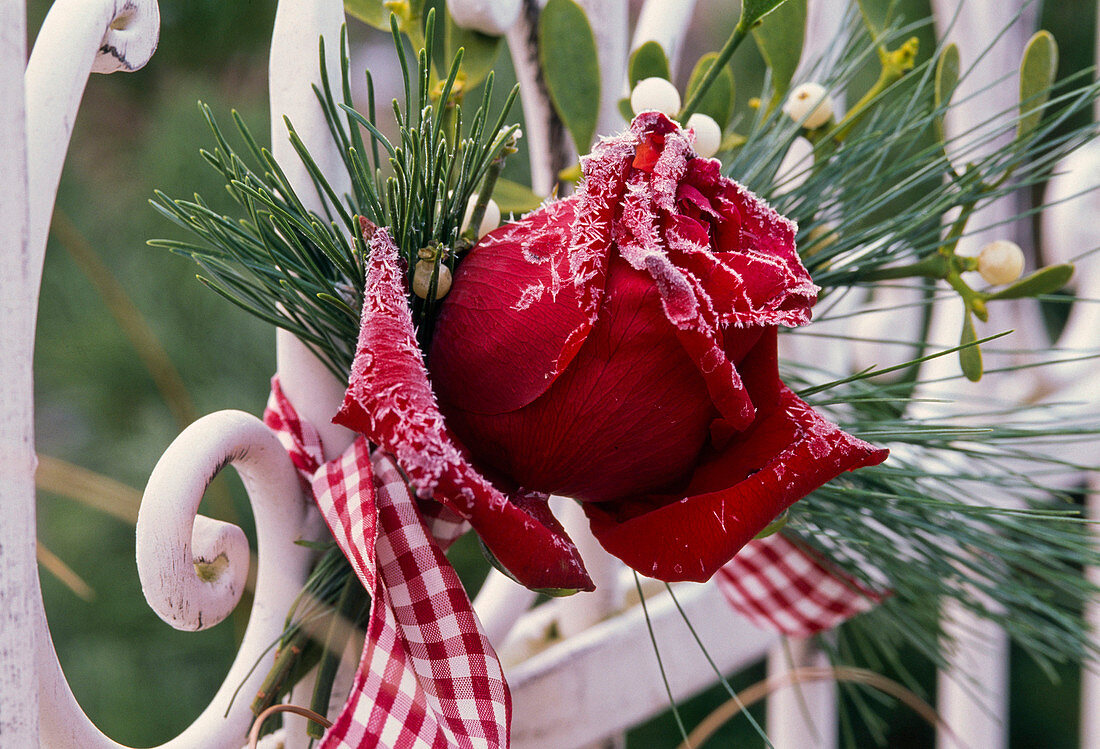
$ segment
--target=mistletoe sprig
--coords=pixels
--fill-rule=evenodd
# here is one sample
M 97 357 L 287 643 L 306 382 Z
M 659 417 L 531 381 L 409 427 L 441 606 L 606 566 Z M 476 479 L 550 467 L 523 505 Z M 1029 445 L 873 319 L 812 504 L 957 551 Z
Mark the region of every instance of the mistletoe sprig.
M 855 73 L 877 57 L 881 71 L 877 82 L 839 122 L 831 115 L 831 103 L 825 100 L 829 114 L 820 117 L 816 111 L 760 109 L 750 131 L 730 153 L 728 171 L 756 192 L 770 197 L 777 209 L 799 222 L 799 249 L 817 284 L 828 290 L 901 279 L 930 279 L 944 282 L 964 303 L 960 358 L 963 373 L 974 381 L 982 376 L 981 354 L 973 320 L 988 321 L 988 303 L 1000 300 L 1041 297 L 1062 288 L 1072 275 L 1072 265 L 1044 267 L 1018 280 L 995 267 L 982 276 L 997 288 L 975 290 L 963 274 L 992 265 L 1019 266 L 1019 261 L 988 263 L 1005 246 L 1000 242 L 982 259 L 957 254 L 958 242 L 966 236 L 975 213 L 994 200 L 1044 184 L 1058 161 L 1097 135 L 1097 123 L 1068 127 L 1074 116 L 1090 110 L 1100 88 L 1083 73 L 1054 84 L 1057 50 L 1052 37 L 1042 30 L 1031 39 L 1021 61 L 1019 102 L 1009 110 L 992 112 L 971 131 L 949 139 L 943 124 L 960 80 L 959 53 L 954 44 L 943 44 L 928 60 L 916 63 L 913 34 L 927 21 L 902 27 L 874 28 L 869 41 L 862 41 L 864 26 L 854 16 L 850 21 L 841 59 L 830 69 L 818 69 L 820 95 L 848 89 Z M 800 135 L 812 142 L 814 151 L 800 174 L 778 174 L 784 156 Z M 953 216 L 945 234 L 939 229 L 944 216 Z M 1007 127 L 1015 128 L 1009 143 L 1001 144 Z

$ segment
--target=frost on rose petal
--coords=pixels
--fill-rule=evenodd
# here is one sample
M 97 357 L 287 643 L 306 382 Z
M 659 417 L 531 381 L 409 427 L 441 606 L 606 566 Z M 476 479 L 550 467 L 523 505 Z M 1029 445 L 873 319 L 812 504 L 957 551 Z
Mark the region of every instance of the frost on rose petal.
M 362 356 L 357 355 L 350 384 L 338 419 L 349 418 L 344 414 L 358 405 L 356 428 L 394 454 L 421 496 L 431 496 L 444 472 L 462 461 L 456 447 L 444 437 L 445 427 L 430 388 L 416 386 L 419 380 L 426 380 L 404 291 L 405 271 L 387 231 L 374 231 L 370 241 L 370 263 L 365 286 L 362 318 L 376 323 L 361 327 L 359 346 Z
M 470 522 L 494 555 L 520 582 L 533 588 L 558 588 L 593 589 L 577 550 L 546 507 L 546 496 L 526 495 L 514 503 L 472 467 L 446 427 L 432 391 L 417 342 L 406 292 L 406 274 L 393 241 L 386 230 L 380 228 L 371 238 L 360 334 L 348 389 L 335 422 L 360 432 L 392 454 L 420 496 L 431 496 Z
M 578 292 L 582 309 L 593 325 L 598 317 L 611 248 L 614 240 L 613 229 L 614 219 L 625 190 L 626 180 L 635 148 L 629 134 L 605 139 L 594 148 L 591 155 L 582 159 L 582 167 L 585 177 L 577 196 L 576 214 L 571 229 L 572 242 L 563 244 L 561 251 L 567 253 L 572 280 Z
M 525 288 L 521 295 L 521 302 L 524 309 L 539 299 L 547 290 L 555 301 L 562 288 L 563 281 L 560 269 L 565 265 L 561 256 L 561 248 L 569 243 L 561 224 L 572 219 L 571 206 L 567 201 L 558 201 L 547 206 L 540 211 L 491 233 L 480 242 L 478 246 L 487 247 L 503 244 L 519 244 L 522 248 L 524 259 L 531 264 L 545 266 L 550 274 L 549 283 L 539 280 Z
M 695 158 L 690 142 L 683 131 L 676 130 L 667 135 L 661 154 L 654 166 L 652 185 L 654 201 L 664 210 L 670 213 L 675 213 L 679 186 L 687 170 L 689 159 Z
M 546 287 L 541 281 L 527 286 L 522 293 L 518 301 L 511 308 L 516 311 L 523 311 L 529 308 L 541 299 L 546 291 Z
M 610 227 L 619 255 L 637 270 L 646 270 L 655 282 L 667 318 L 675 327 L 685 350 L 696 364 L 720 413 L 732 425 L 745 428 L 753 421 L 755 409 L 736 369 L 725 355 L 719 317 L 702 281 L 673 261 L 662 230 L 665 216 L 675 217 L 680 183 L 693 156 L 687 137 L 667 119 L 642 116 L 635 120 L 631 133 L 603 143 L 585 163 L 586 179 L 581 189 L 578 217 L 592 218 L 597 212 L 583 210 L 586 204 L 603 205 L 598 198 L 621 194 L 621 209 Z M 636 167 L 625 176 L 625 192 L 601 181 L 608 174 L 616 176 L 625 156 Z M 642 146 L 657 151 L 649 142 L 648 128 L 664 137 L 655 161 L 638 155 Z M 706 252 L 705 239 L 695 239 L 675 248 L 681 252 Z M 627 152 L 622 145 L 631 139 L 634 146 Z M 705 200 L 700 192 L 697 200 Z

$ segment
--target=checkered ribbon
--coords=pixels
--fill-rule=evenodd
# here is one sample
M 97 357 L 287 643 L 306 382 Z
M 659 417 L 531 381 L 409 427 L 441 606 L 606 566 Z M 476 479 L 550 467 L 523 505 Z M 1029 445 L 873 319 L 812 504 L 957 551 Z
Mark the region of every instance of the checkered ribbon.
M 301 421 L 274 378 L 265 420 L 278 436 L 305 480 L 335 539 L 373 599 L 364 648 L 348 702 L 322 740 L 319 749 L 446 749 L 498 749 L 507 747 L 511 714 L 510 696 L 499 661 L 482 631 L 463 586 L 441 550 L 466 529 L 460 519 L 436 503 L 417 503 L 393 462 L 377 450 L 372 457 L 368 442 L 361 436 L 337 459 L 324 464 L 320 438 L 314 427 Z
M 834 627 L 850 618 L 871 608 L 882 599 L 883 595 L 866 587 L 839 569 L 815 551 L 781 533 L 751 542 L 742 549 L 735 558 L 720 569 L 714 579 L 731 606 L 756 626 L 794 637 L 806 637 Z

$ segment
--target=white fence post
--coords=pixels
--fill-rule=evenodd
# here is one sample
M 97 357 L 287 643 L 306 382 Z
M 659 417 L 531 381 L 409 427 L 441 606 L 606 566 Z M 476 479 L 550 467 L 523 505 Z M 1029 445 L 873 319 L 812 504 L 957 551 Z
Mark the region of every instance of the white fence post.
M 769 738 L 776 749 L 834 749 L 838 742 L 838 689 L 835 681 L 823 680 L 816 682 L 796 683 L 781 688 L 770 694 L 766 701 L 767 719 L 765 724 Z M 771 679 L 800 668 L 830 668 L 831 664 L 828 656 L 813 639 L 786 638 L 770 649 L 767 660 L 767 677 Z
M 948 137 L 965 136 L 967 142 L 990 133 L 999 124 L 1006 132 L 967 152 L 970 160 L 1005 146 L 1012 138 L 1010 113 L 993 122 L 996 114 L 1014 110 L 1018 97 L 1018 84 L 1014 73 L 1025 45 L 1037 22 L 1037 8 L 1019 0 L 1003 3 L 966 3 L 961 0 L 932 0 L 939 33 L 958 43 L 967 75 L 961 80 L 947 121 Z M 951 732 L 939 730 L 936 744 L 943 749 L 980 746 L 992 749 L 1007 746 L 1008 682 L 1009 642 L 1004 630 L 949 601 L 941 614 L 946 635 L 956 644 L 949 667 L 938 674 L 938 711 Z M 1008 195 L 977 212 L 960 244 L 961 254 L 976 254 L 975 249 L 992 240 L 1006 237 L 1014 239 L 1012 219 L 1021 212 L 1018 198 Z M 1016 328 L 1020 348 L 1033 345 L 1039 324 L 1037 304 L 1031 302 L 999 306 L 996 321 L 999 329 Z M 934 307 L 931 338 L 938 344 L 957 340 L 959 324 L 956 305 Z M 1010 386 L 1021 384 L 1019 377 L 988 377 L 978 386 L 967 389 L 954 383 L 947 385 L 956 399 L 951 409 L 966 409 L 966 403 L 957 400 L 959 393 L 999 393 L 1011 399 Z M 924 366 L 925 378 L 933 380 L 948 366 L 955 375 L 957 363 L 947 357 Z M 994 49 L 979 60 L 975 58 L 992 44 Z M 933 397 L 935 388 L 924 388 L 923 394 Z M 1011 23 L 1011 28 L 998 39 L 997 35 Z M 926 413 L 937 416 L 933 406 Z
M 28 254 L 28 191 L 25 118 L 24 69 L 26 57 L 25 1 L 9 0 L 0 11 L 0 129 L 0 214 L 0 351 L 5 352 L 0 358 L 0 463 L 5 475 L 0 496 L 0 592 L 0 645 L 0 746 L 37 745 L 38 702 L 35 663 L 35 603 L 37 596 L 35 550 L 35 516 L 32 359 L 33 351 L 33 306 L 37 296 L 30 287 L 32 274 Z
M 1095 254 L 1100 242 L 1100 228 L 1094 219 L 1100 210 L 1100 141 L 1093 141 L 1064 158 L 1055 169 L 1055 175 L 1046 186 L 1045 199 L 1051 206 L 1044 211 L 1042 222 L 1044 260 L 1049 263 L 1075 262 L 1074 291 L 1081 300 L 1072 306 L 1065 326 L 1057 342 L 1058 357 L 1073 357 L 1096 350 L 1097 328 L 1100 323 L 1100 310 L 1092 301 L 1100 291 L 1100 258 Z M 1077 411 L 1084 405 L 1091 406 L 1093 415 L 1097 414 L 1096 382 L 1097 362 L 1090 358 L 1045 369 L 1037 389 L 1049 393 L 1046 399 Z M 1100 658 L 1085 658 L 1081 675 L 1081 748 L 1088 749 L 1100 746 Z M 1090 520 L 1100 523 L 1100 474 L 1094 471 L 1088 474 L 1086 486 L 1091 492 L 1088 502 Z M 1075 446 L 1074 463 L 1094 466 L 1100 442 L 1094 440 Z M 1086 617 L 1092 628 L 1092 642 L 1100 648 L 1100 600 L 1092 600 L 1086 608 Z M 1100 585 L 1100 567 L 1092 567 L 1086 572 L 1093 583 Z M 1094 102 L 1093 119 L 1100 122 L 1100 103 Z M 1100 546 L 1100 532 L 1093 526 L 1094 543 Z M 1100 60 L 1100 42 L 1098 38 L 1097 53 Z
M 1082 669 L 1080 748 L 1085 749 L 1100 746 L 1100 659 L 1087 659 Z M 1100 481 L 1094 473 L 1088 485 L 1092 495 L 1089 501 L 1090 517 L 1095 523 L 1100 523 Z M 1100 647 L 1100 601 L 1094 600 L 1087 605 L 1086 616 L 1092 630 L 1094 644 Z M 1100 567 L 1092 567 L 1087 570 L 1088 579 L 1100 586 Z M 1100 546 L 1100 532 L 1094 525 L 1093 530 L 1094 543 Z
M 322 109 L 311 84 L 320 84 L 318 42 L 324 36 L 327 71 L 334 91 L 340 91 L 340 30 L 345 18 L 340 0 L 280 0 L 277 9 L 270 53 L 269 71 L 272 153 L 298 196 L 307 208 L 323 215 L 322 198 L 318 195 L 307 170 L 291 144 L 283 118 L 287 117 L 338 196 L 351 192 L 350 181 L 338 150 L 332 141 Z M 301 416 L 319 430 L 327 460 L 340 455 L 353 440 L 351 431 L 330 422 L 341 402 L 346 383 L 339 382 L 297 338 L 283 330 L 277 330 L 277 368 L 284 391 Z

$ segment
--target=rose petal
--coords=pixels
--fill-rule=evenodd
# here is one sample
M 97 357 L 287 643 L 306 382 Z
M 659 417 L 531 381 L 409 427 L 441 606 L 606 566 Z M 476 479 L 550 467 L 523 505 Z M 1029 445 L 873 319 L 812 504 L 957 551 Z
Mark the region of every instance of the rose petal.
M 778 373 L 777 329 L 774 325 L 765 328 L 757 327 L 738 329 L 727 329 L 724 333 L 726 355 L 742 374 L 743 385 L 756 410 L 756 419 L 760 420 L 772 413 L 779 405 L 783 385 Z M 718 451 L 723 450 L 733 438 L 737 437 L 744 429 L 737 422 L 721 418 L 711 424 L 711 445 Z
M 692 161 L 696 160 L 691 142 L 684 131 L 674 126 L 673 129 L 665 134 L 664 146 L 653 170 L 651 182 L 655 203 L 664 211 L 671 214 L 676 211 L 676 202 L 680 194 L 680 187 Z M 650 126 L 636 120 L 631 127 L 637 132 L 639 127 L 666 127 L 665 123 L 654 123 Z
M 441 398 L 441 406 L 454 433 L 476 449 L 480 463 L 524 486 L 589 501 L 605 501 L 682 483 L 689 476 L 708 435 L 708 427 L 717 414 L 707 397 L 706 384 L 674 335 L 653 282 L 644 271 L 636 271 L 620 258 L 612 262 L 603 314 L 568 369 L 548 389 L 545 396 L 518 410 L 500 414 L 469 413 Z
M 717 304 L 724 305 L 727 297 L 735 314 L 728 320 L 734 324 L 785 325 L 792 326 L 804 324 L 810 320 L 810 309 L 816 301 L 818 288 L 812 281 L 797 253 L 794 239 L 797 228 L 793 222 L 778 213 L 756 195 L 735 181 L 721 175 L 718 162 L 711 160 L 696 159 L 690 162 L 685 181 L 712 196 L 711 203 L 722 217 L 714 222 L 715 232 L 714 257 L 730 271 L 736 284 L 731 284 L 729 275 L 719 275 L 707 287 Z M 734 303 L 743 297 L 745 303 Z
M 571 340 L 583 340 L 591 326 L 587 313 L 581 309 L 577 291 L 569 276 L 568 258 L 560 249 L 568 244 L 577 200 L 561 200 L 487 235 L 458 266 L 452 288 L 438 316 L 429 358 L 439 398 L 468 410 L 488 414 L 501 413 L 525 406 L 546 391 L 576 353 L 566 345 Z
M 699 215 L 705 215 L 716 220 L 722 218 L 714 209 L 709 199 L 693 185 L 687 183 L 683 183 L 678 186 L 677 199 L 681 206 L 688 204 L 692 205 L 699 211 Z
M 415 337 L 405 289 L 405 277 L 396 248 L 387 231 L 379 229 L 371 239 L 361 329 L 349 387 L 335 422 L 360 432 L 392 454 L 420 495 L 431 495 L 470 522 L 493 554 L 523 585 L 533 588 L 593 589 L 592 584 L 575 547 L 549 513 L 528 498 L 514 504 L 471 466 L 449 433 L 435 402 Z
M 675 263 L 698 278 L 720 314 L 721 324 L 740 326 L 778 325 L 795 326 L 809 322 L 812 306 L 816 300 L 816 288 L 806 275 L 795 272 L 783 261 L 769 255 L 751 250 L 723 253 L 689 249 L 686 240 L 674 247 L 671 254 Z M 685 226 L 681 220 L 668 234 L 683 235 Z
M 585 504 L 593 533 L 605 549 L 645 575 L 668 581 L 705 581 L 784 509 L 842 472 L 883 462 L 888 453 L 847 434 L 815 412 L 788 389 L 782 388 L 780 407 L 757 423 L 714 458 L 700 466 L 688 487 L 681 493 L 617 503 L 614 514 L 604 505 Z
M 707 206 L 717 210 L 717 217 L 712 219 L 713 247 L 699 246 L 698 235 L 670 216 L 664 218 L 666 232 L 672 237 L 683 237 L 683 241 L 670 241 L 670 252 L 675 262 L 698 277 L 722 314 L 722 324 L 751 325 L 802 325 L 810 320 L 810 309 L 816 300 L 817 289 L 798 257 L 794 244 L 795 227 L 747 189 L 720 174 L 718 162 L 696 158 L 689 162 L 680 191 L 680 202 L 699 209 L 698 195 L 711 195 Z
M 634 268 L 647 271 L 657 287 L 667 319 L 674 325 L 678 339 L 704 379 L 712 401 L 727 422 L 739 428 L 747 428 L 753 419 L 755 411 L 737 371 L 725 355 L 718 315 L 702 284 L 689 273 L 672 262 L 658 224 L 658 195 L 643 173 L 632 174 L 623 201 L 622 213 L 615 227 L 618 254 Z M 665 232 L 669 242 L 691 242 L 676 232 Z M 686 223 L 674 222 L 683 232 L 690 233 L 693 219 L 685 219 Z M 662 156 L 657 169 L 671 169 Z M 706 244 L 692 248 L 706 252 Z M 666 191 L 675 191 L 675 186 L 665 187 Z M 670 135 L 668 143 L 675 142 Z
M 628 175 L 636 152 L 636 140 L 630 133 L 601 140 L 589 155 L 581 158 L 584 179 L 575 197 L 578 201 L 574 223 L 571 228 L 572 244 L 564 249 L 568 253 L 573 282 L 577 289 L 582 308 L 588 313 L 590 323 L 594 324 L 599 315 L 614 238 L 614 223 L 620 209 L 626 189 Z
M 442 399 L 471 412 L 496 414 L 524 407 L 547 390 L 578 353 L 599 315 L 613 239 L 614 220 L 624 193 L 635 144 L 631 135 L 602 140 L 589 156 L 582 158 L 585 179 L 575 196 L 549 204 L 519 221 L 489 234 L 460 264 L 451 291 L 438 316 L 430 359 Z M 494 363 L 491 372 L 484 367 L 486 361 Z M 476 370 L 478 377 L 464 376 Z
M 707 386 L 711 400 L 725 421 L 737 429 L 745 429 L 752 423 L 755 416 L 755 408 L 738 370 L 726 355 L 722 332 L 719 327 L 718 317 L 708 296 L 694 277 L 675 268 L 666 257 L 653 256 L 647 265 L 665 302 L 666 314 L 670 309 L 669 300 L 673 297 L 676 284 L 683 283 L 687 288 L 678 290 L 681 295 L 690 294 L 695 303 L 695 316 L 680 315 L 678 321 L 669 313 L 669 317 L 676 325 L 676 334 L 685 351 L 695 363 Z

